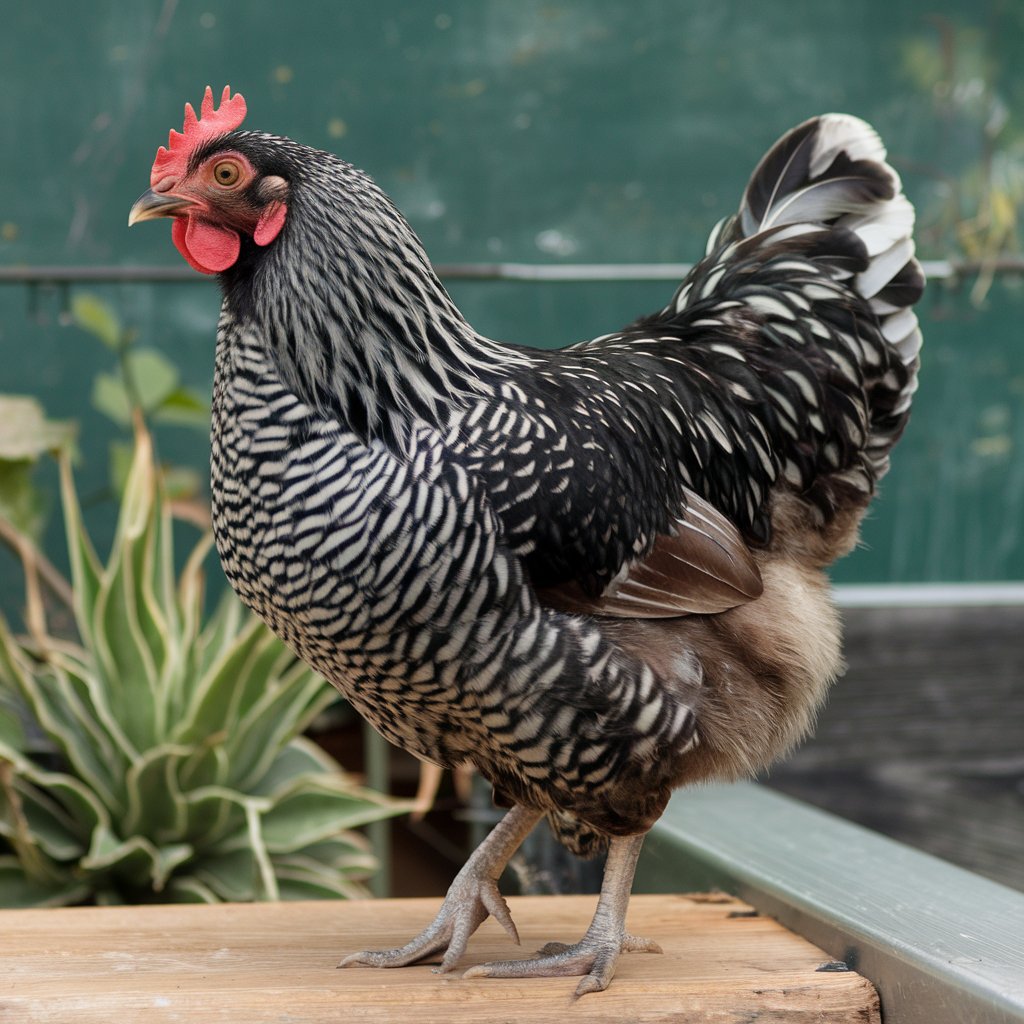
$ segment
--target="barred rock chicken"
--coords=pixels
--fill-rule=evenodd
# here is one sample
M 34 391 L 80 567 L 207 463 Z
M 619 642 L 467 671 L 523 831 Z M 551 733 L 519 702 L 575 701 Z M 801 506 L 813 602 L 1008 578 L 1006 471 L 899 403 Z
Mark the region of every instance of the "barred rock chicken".
M 228 578 L 244 602 L 394 743 L 439 766 L 474 765 L 510 810 L 458 873 L 434 922 L 401 949 L 353 954 L 342 963 L 395 967 L 435 958 L 450 972 L 489 913 L 519 940 L 496 879 L 525 837 L 543 816 L 568 848 L 585 855 L 608 849 L 604 881 L 593 922 L 578 943 L 547 945 L 532 959 L 476 965 L 468 976 L 581 976 L 578 994 L 606 988 L 621 950 L 657 950 L 623 926 L 640 845 L 676 786 L 757 773 L 803 736 L 840 664 L 839 629 L 823 569 L 854 545 L 860 520 L 908 418 L 921 338 L 912 306 L 924 287 L 911 237 L 914 215 L 876 133 L 863 121 L 839 113 L 813 118 L 786 134 L 757 165 L 736 214 L 717 225 L 699 262 L 664 308 L 613 333 L 554 352 L 497 343 L 474 331 L 442 287 L 413 229 L 368 175 L 336 157 L 270 134 L 240 130 L 246 103 L 225 89 L 218 109 L 208 88 L 198 117 L 187 105 L 183 133 L 172 133 L 128 222 L 171 216 L 173 244 L 197 271 L 219 275 L 224 300 L 218 329 L 212 424 L 212 498 L 216 543 Z

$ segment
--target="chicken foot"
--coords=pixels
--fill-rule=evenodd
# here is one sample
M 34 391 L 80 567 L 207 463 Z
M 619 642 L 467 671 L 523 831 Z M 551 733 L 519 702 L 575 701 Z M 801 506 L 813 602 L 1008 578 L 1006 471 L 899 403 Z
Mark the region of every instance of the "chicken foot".
M 475 966 L 466 971 L 463 977 L 520 978 L 535 977 L 583 976 L 575 992 L 576 997 L 607 988 L 612 979 L 620 951 L 662 952 L 657 943 L 630 935 L 625 930 L 625 920 L 635 868 L 643 842 L 643 835 L 612 839 L 609 850 L 599 901 L 592 921 L 582 939 L 575 944 L 549 943 L 542 948 L 534 958 L 516 961 L 498 961 Z
M 524 806 L 514 806 L 476 849 L 453 881 L 437 916 L 422 932 L 405 945 L 391 950 L 358 952 L 345 957 L 338 966 L 362 965 L 376 967 L 401 967 L 420 962 L 444 950 L 444 954 L 437 972 L 446 973 L 452 971 L 465 952 L 470 937 L 490 914 L 518 945 L 520 940 L 507 905 L 496 884 L 508 861 L 541 817 L 541 812 Z

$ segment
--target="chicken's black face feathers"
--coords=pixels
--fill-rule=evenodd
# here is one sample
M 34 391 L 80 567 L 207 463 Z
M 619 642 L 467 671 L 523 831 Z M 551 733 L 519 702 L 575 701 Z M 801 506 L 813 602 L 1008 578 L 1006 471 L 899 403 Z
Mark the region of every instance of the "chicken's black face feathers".
M 909 416 L 921 338 L 912 308 L 924 283 L 913 253 L 913 211 L 873 129 L 853 117 L 826 114 L 787 134 L 758 165 L 736 215 L 714 229 L 704 256 L 665 307 L 612 334 L 551 352 L 499 344 L 473 331 L 442 287 L 414 231 L 369 177 L 337 158 L 273 136 L 235 131 L 218 138 L 191 126 L 206 148 L 194 155 L 197 204 L 224 187 L 249 189 L 222 224 L 159 196 L 140 201 L 146 217 L 172 208 L 194 220 L 174 241 L 199 270 L 220 269 L 225 298 L 218 333 L 212 436 L 213 524 L 224 569 L 242 600 L 392 741 L 442 766 L 472 762 L 516 808 L 464 869 L 436 923 L 403 951 L 360 955 L 360 962 L 398 966 L 448 947 L 445 965 L 454 966 L 471 931 L 488 912 L 502 915 L 493 879 L 540 814 L 550 815 L 560 838 L 576 850 L 610 844 L 616 895 L 601 918 L 621 923 L 640 834 L 652 826 L 674 785 L 756 773 L 800 739 L 841 663 L 838 626 L 823 569 L 853 545 L 859 523 Z M 546 972 L 613 962 L 623 935 L 609 932 L 597 953 L 586 943 L 542 966 Z M 157 158 L 180 175 L 180 154 Z

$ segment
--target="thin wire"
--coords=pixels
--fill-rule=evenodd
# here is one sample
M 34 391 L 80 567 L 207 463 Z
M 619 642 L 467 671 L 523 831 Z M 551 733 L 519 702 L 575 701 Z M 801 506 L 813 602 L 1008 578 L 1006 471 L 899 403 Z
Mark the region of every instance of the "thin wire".
M 692 269 L 692 263 L 625 263 L 537 264 L 511 263 L 458 263 L 438 264 L 435 268 L 441 277 L 450 280 L 556 282 L 678 281 Z M 194 283 L 205 280 L 184 264 L 180 266 L 131 266 L 99 265 L 91 266 L 45 265 L 0 267 L 0 284 L 19 284 L 33 286 L 57 286 L 80 283 Z M 924 273 L 929 280 L 950 280 L 984 271 L 996 274 L 1024 274 L 1024 257 L 1007 257 L 984 265 L 976 261 L 932 260 L 921 262 Z

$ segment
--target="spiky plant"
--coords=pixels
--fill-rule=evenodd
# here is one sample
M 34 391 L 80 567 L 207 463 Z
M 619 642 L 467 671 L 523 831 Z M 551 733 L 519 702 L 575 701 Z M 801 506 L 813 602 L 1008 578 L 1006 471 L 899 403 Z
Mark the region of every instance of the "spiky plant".
M 27 636 L 16 638 L 0 617 L 0 906 L 34 906 L 93 902 L 205 901 L 356 896 L 376 864 L 367 843 L 353 828 L 399 812 L 403 805 L 353 784 L 336 763 L 299 733 L 332 698 L 333 691 L 231 597 L 224 600 L 204 623 L 202 564 L 211 540 L 203 537 L 176 580 L 170 515 L 158 487 L 150 438 L 140 427 L 109 560 L 102 565 L 85 531 L 67 458 L 62 461 L 62 490 L 77 637 L 51 636 L 41 594 L 38 556 L 28 539 L 19 547 L 26 573 Z

